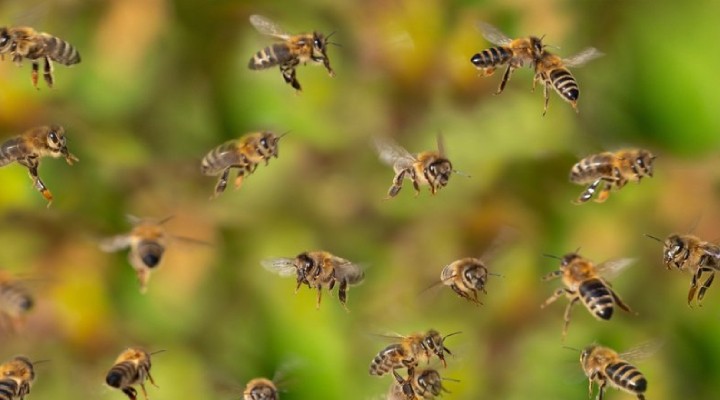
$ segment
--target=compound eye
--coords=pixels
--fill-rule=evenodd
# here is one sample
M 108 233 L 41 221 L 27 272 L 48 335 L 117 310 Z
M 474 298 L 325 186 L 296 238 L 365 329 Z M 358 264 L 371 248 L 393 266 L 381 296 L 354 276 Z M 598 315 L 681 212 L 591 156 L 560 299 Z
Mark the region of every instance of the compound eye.
M 50 140 L 54 143 L 58 143 L 59 141 L 58 137 L 55 131 L 51 131 L 48 136 L 49 136 Z
M 318 39 L 314 39 L 314 46 L 317 48 L 321 49 L 322 47 L 322 42 Z

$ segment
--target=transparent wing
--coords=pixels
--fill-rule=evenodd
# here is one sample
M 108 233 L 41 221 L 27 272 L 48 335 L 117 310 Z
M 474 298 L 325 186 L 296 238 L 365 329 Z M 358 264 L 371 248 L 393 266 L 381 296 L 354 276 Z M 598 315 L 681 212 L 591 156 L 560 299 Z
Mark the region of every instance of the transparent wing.
M 201 245 L 207 246 L 211 246 L 211 243 L 202 240 L 181 236 L 177 236 L 173 235 L 169 238 L 173 241 L 187 243 Z
M 391 166 L 399 165 L 403 168 L 408 168 L 417 160 L 414 156 L 406 150 L 390 139 L 375 137 L 374 143 L 379 155 L 380 160 L 384 163 Z
M 616 277 L 625 269 L 634 263 L 637 260 L 634 258 L 624 258 L 620 259 L 609 260 L 597 265 L 596 268 L 597 273 L 608 279 L 612 279 Z
M 339 257 L 334 256 L 333 261 L 335 264 L 335 275 L 338 280 L 347 279 L 348 282 L 352 284 L 359 284 L 364 278 L 364 271 L 361 266 L 350 261 Z
M 590 47 L 575 55 L 568 58 L 563 59 L 563 63 L 568 67 L 579 67 L 592 60 L 600 57 L 605 54 L 594 48 Z
M 290 258 L 275 258 L 271 259 L 266 259 L 261 261 L 261 265 L 267 270 L 271 272 L 279 275 L 283 277 L 290 277 L 296 275 L 296 268 L 294 264 L 294 259 Z
M 105 252 L 113 252 L 121 250 L 126 248 L 130 246 L 131 240 L 131 236 L 127 234 L 123 235 L 118 235 L 110 237 L 100 240 L 99 245 L 100 249 Z
M 630 362 L 633 361 L 641 361 L 648 358 L 657 352 L 662 347 L 664 343 L 659 340 L 649 340 L 631 348 L 618 355 L 626 361 Z
M 478 22 L 477 26 L 480 31 L 485 39 L 491 43 L 501 46 L 506 46 L 513 40 L 510 38 L 494 26 L 484 22 Z
M 249 18 L 250 22 L 255 28 L 259 32 L 262 34 L 279 38 L 284 40 L 291 36 L 283 30 L 280 26 L 267 18 L 259 15 L 251 15 Z
M 439 132 L 436 137 L 436 141 L 438 152 L 441 156 L 445 156 L 445 146 L 443 134 Z

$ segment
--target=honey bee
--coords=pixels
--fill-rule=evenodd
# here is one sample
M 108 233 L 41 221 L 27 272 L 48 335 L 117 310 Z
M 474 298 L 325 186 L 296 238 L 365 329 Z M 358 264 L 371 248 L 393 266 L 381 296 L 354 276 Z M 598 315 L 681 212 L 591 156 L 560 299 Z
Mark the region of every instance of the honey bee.
M 364 270 L 358 265 L 325 251 L 309 251 L 300 254 L 294 258 L 275 258 L 263 260 L 261 264 L 267 270 L 285 277 L 296 276 L 297 285 L 295 292 L 304 284 L 311 288 L 318 289 L 316 308 L 320 307 L 323 287 L 330 291 L 339 282 L 338 296 L 340 302 L 346 310 L 347 292 L 349 285 L 359 285 L 364 280 Z
M 411 180 L 417 196 L 419 194 L 421 185 L 428 185 L 433 196 L 441 188 L 447 185 L 452 172 L 459 173 L 454 170 L 450 161 L 445 155 L 444 143 L 441 135 L 437 135 L 437 151 L 426 151 L 413 155 L 389 139 L 375 138 L 375 145 L 382 162 L 393 167 L 395 174 L 392 185 L 389 190 L 386 199 L 394 197 L 400 192 L 405 177 Z
M 564 294 L 570 301 L 565 310 L 562 336 L 565 340 L 570 319 L 570 313 L 573 306 L 579 299 L 589 312 L 598 319 L 608 320 L 612 317 L 615 304 L 628 313 L 632 311 L 611 288 L 609 283 L 601 277 L 601 273 L 618 273 L 635 260 L 629 259 L 622 259 L 610 261 L 595 265 L 575 252 L 564 255 L 561 259 L 560 269 L 552 272 L 542 278 L 546 281 L 561 277 L 565 288 L 558 289 L 541 305 L 542 309 L 554 302 Z
M 488 275 L 497 275 L 488 272 L 488 269 L 483 261 L 477 258 L 469 257 L 454 261 L 443 268 L 440 278 L 442 283 L 448 286 L 461 297 L 478 305 L 484 304 L 478 298 L 478 291 L 482 291 L 485 294 L 487 294 L 485 287 Z
M 537 82 L 544 84 L 544 95 L 545 101 L 544 105 L 543 116 L 546 114 L 549 100 L 549 88 L 552 87 L 558 94 L 561 98 L 570 103 L 574 110 L 578 113 L 577 103 L 579 96 L 579 90 L 577 82 L 567 67 L 579 67 L 591 60 L 604 55 L 595 48 L 588 48 L 580 53 L 572 57 L 564 59 L 554 54 L 547 51 L 543 51 L 540 57 L 536 59 L 535 66 L 535 74 L 533 82 L 533 91 Z
M 451 351 L 443 344 L 446 338 L 462 332 L 455 332 L 442 337 L 438 331 L 432 329 L 425 333 L 415 333 L 408 336 L 399 336 L 400 342 L 391 344 L 377 354 L 372 361 L 369 368 L 369 375 L 381 376 L 391 371 L 401 368 L 408 368 L 408 375 L 412 375 L 415 367 L 419 365 L 420 359 L 425 359 L 428 363 L 433 355 L 440 359 L 443 365 L 447 366 L 444 354 L 446 353 L 452 355 Z
M 326 69 L 331 77 L 336 76 L 330 65 L 327 53 L 327 44 L 336 44 L 328 41 L 334 32 L 326 36 L 318 32 L 294 35 L 288 34 L 276 23 L 260 15 L 251 15 L 249 19 L 254 28 L 263 35 L 271 36 L 282 41 L 267 47 L 255 54 L 249 61 L 249 69 L 254 70 L 266 69 L 278 65 L 284 80 L 300 93 L 302 89 L 296 77 L 296 68 L 301 62 L 304 66 L 309 62 L 313 64 L 322 64 Z
M 245 176 L 252 174 L 260 162 L 264 161 L 267 166 L 270 159 L 278 156 L 278 142 L 285 134 L 278 136 L 271 132 L 266 131 L 246 134 L 240 138 L 228 141 L 213 149 L 201 161 L 201 171 L 204 175 L 211 176 L 220 175 L 213 197 L 216 197 L 226 189 L 231 168 L 237 168 L 238 172 L 235 182 L 235 187 L 239 189 Z
M 417 400 L 432 399 L 442 394 L 442 392 L 450 393 L 442 384 L 442 378 L 437 370 L 430 368 L 426 369 L 421 369 L 414 371 L 414 373 L 406 378 L 404 378 L 393 369 L 393 374 L 396 380 L 391 386 L 388 395 L 387 400 Z
M 596 345 L 587 346 L 581 353 L 580 362 L 585 374 L 589 379 L 589 393 L 592 398 L 593 387 L 593 383 L 599 384 L 599 389 L 597 400 L 602 400 L 604 395 L 607 384 L 618 389 L 636 395 L 638 400 L 645 400 L 644 394 L 647 389 L 647 380 L 637 368 L 629 363 L 626 359 L 643 357 L 645 350 L 641 349 L 631 351 L 620 354 L 607 347 Z
M 605 182 L 595 201 L 599 203 L 606 201 L 613 187 L 620 189 L 630 181 L 640 182 L 644 176 L 653 177 L 653 163 L 656 156 L 647 150 L 637 149 L 627 149 L 614 152 L 605 152 L 588 156 L 579 161 L 572 167 L 569 178 L 572 183 L 583 185 L 589 185 L 575 202 L 578 204 L 586 202 L 592 198 L 600 184 Z
M 148 379 L 153 386 L 158 387 L 150 374 L 151 364 L 151 356 L 163 351 L 151 353 L 138 348 L 128 348 L 119 355 L 114 364 L 108 372 L 105 381 L 109 386 L 120 390 L 132 400 L 137 400 L 137 390 L 131 386 L 139 384 L 142 390 L 144 398 L 147 400 L 147 393 L 145 387 L 145 381 Z
M 17 356 L 12 359 L 4 363 L 0 364 L 0 400 L 21 400 L 30 393 L 30 389 L 35 379 L 34 366 L 30 359 L 24 356 Z
M 255 378 L 248 382 L 243 392 L 243 400 L 279 400 L 279 392 L 273 381 L 265 378 Z
M 54 158 L 63 157 L 69 165 L 80 160 L 67 150 L 64 128 L 58 125 L 51 125 L 32 128 L 17 136 L 11 137 L 0 145 L 0 167 L 15 162 L 28 168 L 30 177 L 33 181 L 34 186 L 47 201 L 48 208 L 53 201 L 53 196 L 38 175 L 38 169 L 40 162 L 40 158 L 48 156 Z
M 34 305 L 34 299 L 28 290 L 16 279 L 4 270 L 0 270 L 0 328 L 6 328 L 15 333 L 22 325 L 24 317 Z
M 11 54 L 13 62 L 20 66 L 24 57 L 32 61 L 32 73 L 31 77 L 33 86 L 37 88 L 40 61 L 44 63 L 43 77 L 49 88 L 54 84 L 52 61 L 68 66 L 76 64 L 81 61 L 80 55 L 76 48 L 64 40 L 43 32 L 38 32 L 29 27 L 0 27 L 0 56 L 4 57 L 5 53 Z
M 161 220 L 142 219 L 130 215 L 126 216 L 134 228 L 128 233 L 107 238 L 100 242 L 100 249 L 106 252 L 114 252 L 130 247 L 128 258 L 130 263 L 137 275 L 141 293 L 146 292 L 151 272 L 160 265 L 164 253 L 169 243 L 179 240 L 204 245 L 208 243 L 198 240 L 169 234 L 163 225 L 174 217 L 167 217 Z
M 691 305 L 692 300 L 697 297 L 697 303 L 700 304 L 707 290 L 711 285 L 714 279 L 715 272 L 720 269 L 720 245 L 705 241 L 691 234 L 672 234 L 664 240 L 663 253 L 663 262 L 668 270 L 675 268 L 679 270 L 687 270 L 693 273 L 691 284 L 688 294 L 688 305 Z M 698 291 L 698 286 L 704 272 L 710 275 L 704 280 Z M 662 240 L 648 234 L 647 236 L 662 243 Z
M 485 39 L 496 46 L 481 51 L 471 57 L 471 62 L 481 71 L 483 76 L 489 76 L 493 74 L 497 67 L 508 64 L 498 89 L 495 94 L 500 94 L 504 89 L 511 76 L 515 69 L 523 67 L 527 64 L 531 66 L 534 65 L 535 60 L 539 58 L 543 52 L 545 47 L 542 42 L 542 38 L 534 36 L 525 37 L 513 40 L 507 36 L 495 27 L 489 24 L 481 22 L 478 26 L 482 33 Z

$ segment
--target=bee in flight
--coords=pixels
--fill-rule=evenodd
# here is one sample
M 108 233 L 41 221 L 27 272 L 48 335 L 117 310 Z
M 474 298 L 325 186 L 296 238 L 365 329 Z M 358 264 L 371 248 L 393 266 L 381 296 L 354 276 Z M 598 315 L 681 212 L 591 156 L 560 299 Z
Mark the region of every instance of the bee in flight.
M 408 375 L 412 375 L 416 366 L 418 366 L 421 359 L 427 360 L 428 364 L 433 355 L 437 357 L 443 364 L 446 367 L 445 353 L 452 355 L 451 351 L 444 345 L 444 341 L 449 337 L 462 332 L 454 332 L 443 337 L 438 331 L 432 329 L 425 333 L 415 333 L 408 336 L 401 336 L 393 337 L 401 339 L 396 343 L 393 343 L 382 350 L 374 357 L 370 365 L 369 370 L 369 375 L 381 376 L 400 368 L 406 368 L 408 371 Z
M 607 385 L 634 395 L 640 400 L 645 400 L 644 394 L 647 389 L 647 381 L 643 374 L 634 366 L 630 364 L 627 360 L 643 358 L 650 354 L 648 348 L 642 347 L 620 354 L 610 348 L 598 345 L 591 345 L 582 350 L 580 358 L 580 363 L 585 374 L 589 379 L 589 392 L 592 397 L 593 384 L 597 383 L 599 387 L 597 400 L 602 400 Z
M 358 265 L 325 251 L 308 251 L 300 254 L 294 258 L 275 258 L 263 260 L 260 264 L 267 270 L 285 277 L 295 276 L 297 284 L 295 292 L 304 284 L 310 288 L 318 290 L 316 308 L 320 307 L 323 287 L 331 291 L 337 282 L 339 285 L 338 292 L 339 302 L 346 308 L 348 286 L 360 284 L 364 278 L 364 270 Z
M 153 386 L 158 387 L 150 374 L 151 364 L 151 356 L 165 350 L 163 350 L 152 353 L 146 351 L 138 348 L 128 348 L 119 355 L 114 364 L 108 372 L 105 381 L 109 386 L 120 390 L 129 397 L 130 400 L 137 400 L 137 391 L 133 386 L 139 384 L 143 393 L 145 400 L 147 400 L 147 393 L 145 387 L 145 381 L 148 379 Z
M 563 100 L 569 102 L 575 111 L 579 112 L 577 106 L 577 102 L 579 98 L 579 88 L 576 80 L 569 70 L 568 67 L 579 67 L 591 60 L 604 55 L 595 48 L 588 48 L 578 54 L 569 58 L 562 58 L 554 54 L 544 50 L 539 58 L 536 59 L 535 66 L 535 74 L 533 82 L 533 91 L 538 81 L 544 85 L 544 95 L 545 101 L 544 105 L 543 116 L 546 114 L 549 100 L 549 88 L 553 88 Z
M 4 330 L 6 329 L 12 332 L 17 332 L 22 325 L 25 316 L 34 305 L 34 300 L 29 291 L 22 285 L 21 281 L 13 277 L 6 271 L 0 269 L 0 329 Z
M 63 157 L 69 165 L 80 160 L 69 152 L 66 143 L 65 131 L 63 127 L 55 125 L 35 127 L 21 134 L 8 139 L 0 145 L 0 166 L 16 162 L 28 169 L 35 188 L 40 192 L 47 201 L 49 207 L 54 197 L 40 178 L 38 172 L 40 158 L 48 156 L 54 158 Z
M 130 247 L 128 258 L 130 263 L 137 275 L 141 293 L 145 293 L 151 272 L 159 266 L 168 244 L 174 241 L 181 241 L 206 245 L 208 243 L 198 240 L 169 234 L 163 225 L 174 217 L 167 217 L 161 220 L 142 219 L 130 215 L 126 216 L 134 228 L 128 233 L 106 238 L 100 242 L 100 249 L 106 252 L 114 252 Z
M 316 32 L 304 34 L 292 35 L 288 34 L 277 24 L 263 16 L 257 15 L 251 15 L 249 19 L 254 28 L 262 34 L 271 36 L 282 41 L 257 52 L 249 61 L 249 69 L 254 70 L 265 69 L 278 65 L 284 80 L 299 92 L 302 88 L 296 77 L 296 68 L 300 63 L 304 65 L 308 63 L 321 64 L 326 68 L 331 77 L 336 76 L 330 65 L 327 53 L 327 44 L 336 44 L 328 41 L 334 32 L 326 36 L 321 33 Z
M 403 181 L 406 177 L 410 179 L 417 195 L 419 194 L 421 185 L 428 185 L 433 196 L 441 188 L 446 186 L 452 173 L 459 173 L 454 170 L 450 161 L 445 155 L 443 136 L 437 135 L 437 151 L 427 151 L 414 155 L 389 139 L 375 138 L 375 145 L 382 162 L 393 167 L 395 174 L 392 185 L 389 189 L 387 199 L 394 197 L 399 193 L 402 188 Z
M 49 88 L 54 84 L 52 61 L 68 66 L 76 64 L 81 61 L 80 55 L 76 48 L 64 40 L 43 32 L 38 32 L 29 27 L 0 27 L 0 57 L 8 53 L 19 67 L 24 57 L 32 61 L 32 85 L 37 88 L 40 61 L 44 64 L 43 77 Z
M 658 238 L 647 234 L 647 236 L 659 242 L 664 243 L 663 248 L 663 262 L 668 270 L 675 268 L 682 271 L 687 270 L 693 273 L 691 284 L 688 294 L 688 305 L 691 305 L 692 300 L 697 298 L 697 303 L 700 304 L 707 290 L 712 284 L 716 271 L 720 270 L 720 245 L 702 240 L 696 236 L 689 234 L 672 234 L 666 238 L 664 242 Z M 700 286 L 702 278 L 705 273 L 709 274 Z
M 534 66 L 535 60 L 541 57 L 544 50 L 544 46 L 541 38 L 534 36 L 525 37 L 517 39 L 511 39 L 495 27 L 482 21 L 478 26 L 486 40 L 496 46 L 481 51 L 471 57 L 471 61 L 481 72 L 483 76 L 491 76 L 499 66 L 507 65 L 505 72 L 496 94 L 502 93 L 514 70 L 526 66 Z
M 432 399 L 440 395 L 444 392 L 450 393 L 442 384 L 442 380 L 447 380 L 447 378 L 442 378 L 437 370 L 431 368 L 415 370 L 413 374 L 404 378 L 393 369 L 393 374 L 396 380 L 391 385 L 387 400 L 419 400 Z
M 589 201 L 593 196 L 599 186 L 604 185 L 594 201 L 601 203 L 606 201 L 613 187 L 620 189 L 630 181 L 640 182 L 644 176 L 653 177 L 653 163 L 656 156 L 649 151 L 641 149 L 626 149 L 614 152 L 605 152 L 588 156 L 579 161 L 572 167 L 569 178 L 570 182 L 581 185 L 588 185 L 585 190 L 576 201 L 576 205 Z
M 253 173 L 260 162 L 264 161 L 266 166 L 270 159 L 278 157 L 278 142 L 285 134 L 278 136 L 271 132 L 266 131 L 247 134 L 239 138 L 225 142 L 212 150 L 201 160 L 201 172 L 208 176 L 220 176 L 215 188 L 214 197 L 216 197 L 226 189 L 231 168 L 237 168 L 238 172 L 235 181 L 235 187 L 239 189 L 245 177 Z
M 566 255 L 560 259 L 560 269 L 552 272 L 542 278 L 546 281 L 557 278 L 561 278 L 565 287 L 557 289 L 540 307 L 544 308 L 564 295 L 568 298 L 569 302 L 565 310 L 562 335 L 563 341 L 566 336 L 569 323 L 571 310 L 577 301 L 581 301 L 590 313 L 598 319 L 608 320 L 612 317 L 615 304 L 627 312 L 633 312 L 612 289 L 610 285 L 600 274 L 616 274 L 632 263 L 633 259 L 622 259 L 609 261 L 596 265 L 587 259 L 574 252 Z
M 485 264 L 480 258 L 469 257 L 454 261 L 443 268 L 440 278 L 442 283 L 448 286 L 461 297 L 478 305 L 482 305 L 478 298 L 478 290 L 487 295 L 485 287 L 488 275 L 497 275 L 489 273 Z
M 243 392 L 243 400 L 279 400 L 279 392 L 274 382 L 265 378 L 256 378 L 249 381 L 246 385 Z
M 29 394 L 31 386 L 35 379 L 34 365 L 42 361 L 32 362 L 26 356 L 17 356 L 9 361 L 0 364 L 0 400 L 23 400 L 25 396 Z

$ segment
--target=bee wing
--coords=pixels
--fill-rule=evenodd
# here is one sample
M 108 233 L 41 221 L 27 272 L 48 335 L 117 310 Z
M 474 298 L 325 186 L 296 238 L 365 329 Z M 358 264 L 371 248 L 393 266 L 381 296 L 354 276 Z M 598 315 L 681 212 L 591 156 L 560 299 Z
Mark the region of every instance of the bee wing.
M 267 270 L 271 272 L 279 275 L 283 277 L 290 277 L 296 275 L 296 268 L 294 264 L 294 259 L 290 258 L 274 258 L 270 259 L 266 259 L 261 261 L 261 265 Z
M 262 34 L 279 38 L 284 40 L 288 39 L 290 35 L 283 30 L 279 25 L 265 17 L 255 14 L 249 17 L 250 22 L 256 30 Z
M 100 249 L 105 252 L 113 252 L 121 250 L 126 248 L 130 246 L 131 242 L 131 235 L 127 234 L 122 235 L 118 235 L 110 237 L 100 240 L 99 245 Z
M 634 258 L 623 258 L 619 259 L 609 260 L 597 265 L 596 268 L 597 273 L 603 276 L 604 278 L 611 279 L 618 276 L 623 270 L 633 264 L 637 260 Z
M 386 164 L 394 167 L 397 165 L 403 168 L 408 168 L 417 160 L 414 156 L 406 150 L 390 139 L 376 137 L 374 139 L 374 143 L 379 155 L 381 161 Z
M 172 235 L 168 237 L 173 240 L 171 241 L 179 241 L 181 242 L 195 244 L 207 246 L 211 246 L 212 244 L 206 241 L 201 240 L 182 236 L 178 236 Z
M 441 156 L 445 156 L 445 146 L 443 134 L 439 132 L 436 137 L 436 141 L 438 152 Z
M 592 60 L 600 57 L 605 54 L 594 48 L 590 47 L 575 55 L 568 58 L 563 59 L 563 63 L 568 67 L 579 67 Z
M 339 257 L 334 257 L 335 266 L 335 274 L 336 278 L 340 280 L 345 279 L 352 284 L 357 284 L 361 283 L 364 278 L 364 271 L 361 266 L 350 261 Z
M 648 358 L 657 352 L 663 346 L 663 342 L 659 340 L 650 340 L 628 349 L 620 354 L 618 355 L 623 359 L 628 362 L 635 361 L 641 361 Z
M 510 38 L 498 29 L 492 25 L 484 22 L 478 22 L 477 26 L 480 31 L 485 39 L 491 43 L 501 46 L 505 46 L 512 42 L 512 39 Z

